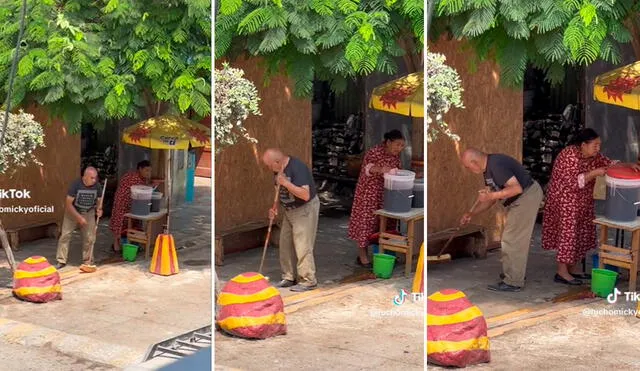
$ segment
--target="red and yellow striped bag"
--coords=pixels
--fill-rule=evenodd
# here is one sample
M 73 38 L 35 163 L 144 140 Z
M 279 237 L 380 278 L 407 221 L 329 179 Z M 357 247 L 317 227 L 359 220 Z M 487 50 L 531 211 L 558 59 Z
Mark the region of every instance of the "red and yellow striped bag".
M 37 303 L 43 303 L 62 299 L 62 294 L 59 274 L 55 267 L 48 263 L 47 259 L 41 256 L 34 256 L 28 258 L 19 264 L 14 274 L 14 285 L 13 292 L 16 297 L 22 300 Z
M 490 346 L 487 334 L 487 323 L 480 309 L 471 303 L 461 291 L 446 288 L 427 297 L 427 362 L 437 365 L 447 367 L 465 367 L 471 365 L 490 362 Z
M 233 278 L 222 288 L 217 301 L 219 308 L 217 323 L 221 330 L 234 336 L 252 339 L 263 339 L 286 334 L 287 329 L 283 301 L 279 291 L 268 283 L 265 277 L 258 273 L 250 272 L 241 274 Z

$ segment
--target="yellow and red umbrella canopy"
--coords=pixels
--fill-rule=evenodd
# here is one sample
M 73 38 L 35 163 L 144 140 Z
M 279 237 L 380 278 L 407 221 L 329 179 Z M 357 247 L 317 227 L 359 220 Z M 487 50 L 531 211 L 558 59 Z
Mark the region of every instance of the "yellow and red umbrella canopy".
M 424 117 L 424 76 L 423 72 L 417 72 L 374 88 L 370 104 L 374 109 L 412 117 Z
M 608 72 L 596 77 L 594 84 L 594 99 L 601 102 L 620 106 L 636 110 L 640 110 L 640 61 Z
M 131 126 L 125 129 L 122 138 L 123 142 L 129 144 L 152 149 L 188 149 L 190 144 L 193 147 L 205 147 L 210 145 L 211 137 L 211 130 L 207 127 L 199 123 L 180 116 L 168 115 L 164 115 L 151 118 Z

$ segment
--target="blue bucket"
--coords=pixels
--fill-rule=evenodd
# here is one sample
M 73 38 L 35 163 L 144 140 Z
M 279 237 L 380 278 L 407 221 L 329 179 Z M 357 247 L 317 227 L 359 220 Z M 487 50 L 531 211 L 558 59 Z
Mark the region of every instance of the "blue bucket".
M 598 253 L 594 253 L 592 256 L 593 268 L 595 268 L 595 269 L 599 268 L 599 255 Z M 604 269 L 606 269 L 614 272 L 619 273 L 619 269 L 618 267 L 607 264 L 605 264 Z
M 379 245 L 377 244 L 373 244 L 372 246 L 373 254 L 377 254 L 380 253 Z M 396 256 L 396 254 L 394 251 L 386 250 L 385 249 L 385 254 L 387 255 Z

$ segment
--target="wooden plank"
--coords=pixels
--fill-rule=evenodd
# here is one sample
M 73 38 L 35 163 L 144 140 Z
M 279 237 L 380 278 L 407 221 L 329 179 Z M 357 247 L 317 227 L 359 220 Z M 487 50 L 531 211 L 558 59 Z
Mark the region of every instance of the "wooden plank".
M 387 247 L 393 247 L 398 249 L 402 249 L 402 251 L 405 251 L 410 247 L 406 244 L 400 244 L 388 241 L 380 241 L 379 244 L 380 247 L 386 249 L 392 250 L 393 251 L 397 251 Z
M 269 223 L 266 221 L 256 221 L 242 224 L 222 231 L 216 231 L 216 237 L 225 237 L 232 234 L 248 232 L 268 227 Z
M 610 254 L 605 252 L 601 252 L 600 254 L 600 258 L 602 259 L 606 259 L 614 261 L 619 261 L 624 262 L 631 263 L 632 261 L 631 255 L 629 253 L 627 256 L 623 256 L 615 254 Z
M 224 264 L 224 250 L 223 239 L 221 238 L 216 238 L 215 241 L 215 265 L 218 266 L 223 266 Z
M 397 235 L 386 233 L 381 233 L 379 238 L 381 239 L 390 240 L 397 240 L 405 243 L 409 240 L 407 236 Z
M 597 217 L 593 222 L 593 223 L 605 226 L 612 228 L 624 230 L 632 232 L 640 230 L 640 218 L 633 222 L 628 223 L 618 222 L 607 219 L 603 217 Z
M 615 247 L 611 245 L 610 245 L 605 244 L 601 245 L 601 251 L 627 255 L 631 255 L 631 251 L 628 249 L 626 249 Z
M 601 258 L 601 261 L 606 265 L 610 265 L 629 270 L 631 266 L 631 263 L 625 262 L 623 262 L 619 260 L 614 260 L 606 258 Z
M 410 212 L 404 213 L 395 213 L 389 212 L 383 209 L 378 210 L 373 213 L 376 215 L 384 216 L 390 218 L 404 221 L 424 219 L 424 208 L 413 208 Z

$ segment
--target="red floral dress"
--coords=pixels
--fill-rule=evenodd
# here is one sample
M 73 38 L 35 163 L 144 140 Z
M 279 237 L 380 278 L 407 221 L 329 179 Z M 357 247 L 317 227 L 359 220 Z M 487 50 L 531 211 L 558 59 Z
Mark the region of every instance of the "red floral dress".
M 123 176 L 120 181 L 114 197 L 114 202 L 111 215 L 109 227 L 115 236 L 122 236 L 122 231 L 126 228 L 124 215 L 130 212 L 131 206 L 131 186 L 138 185 L 146 185 L 145 179 L 141 177 L 137 171 L 131 171 Z
M 360 248 L 367 248 L 369 243 L 368 240 L 371 235 L 379 231 L 379 222 L 378 217 L 373 213 L 377 210 L 383 208 L 384 186 L 384 178 L 382 174 L 372 174 L 368 171 L 374 166 L 381 167 L 401 168 L 401 164 L 400 157 L 388 153 L 385 148 L 384 143 L 374 147 L 367 152 L 364 157 L 362 167 L 356 188 L 348 230 L 348 238 L 357 242 Z
M 542 243 L 543 250 L 557 250 L 557 262 L 572 265 L 582 260 L 588 251 L 597 247 L 597 237 L 595 225 L 591 222 L 595 219 L 595 207 L 593 197 L 595 179 L 585 184 L 584 178 L 587 173 L 600 167 L 609 167 L 615 163 L 600 153 L 592 158 L 584 158 L 578 146 L 569 146 L 560 153 L 554 163 L 550 182 L 547 191 L 543 220 Z

